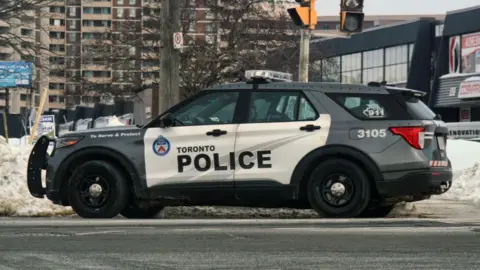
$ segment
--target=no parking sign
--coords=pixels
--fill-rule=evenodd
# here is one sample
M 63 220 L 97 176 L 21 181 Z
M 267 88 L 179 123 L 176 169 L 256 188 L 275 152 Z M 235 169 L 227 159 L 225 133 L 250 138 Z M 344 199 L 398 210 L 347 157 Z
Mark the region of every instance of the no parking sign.
M 181 49 L 183 46 L 183 33 L 181 32 L 175 32 L 173 36 L 173 45 L 175 49 Z

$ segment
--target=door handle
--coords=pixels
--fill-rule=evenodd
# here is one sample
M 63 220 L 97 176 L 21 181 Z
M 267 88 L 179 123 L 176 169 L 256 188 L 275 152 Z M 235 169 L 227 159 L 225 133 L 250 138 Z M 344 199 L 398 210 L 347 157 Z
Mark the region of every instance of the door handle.
M 227 134 L 227 131 L 222 130 L 218 129 L 215 129 L 206 133 L 207 136 L 213 136 L 215 137 Z
M 310 125 L 303 126 L 299 128 L 300 130 L 310 132 L 316 130 L 318 130 L 322 127 L 318 126 L 309 124 Z

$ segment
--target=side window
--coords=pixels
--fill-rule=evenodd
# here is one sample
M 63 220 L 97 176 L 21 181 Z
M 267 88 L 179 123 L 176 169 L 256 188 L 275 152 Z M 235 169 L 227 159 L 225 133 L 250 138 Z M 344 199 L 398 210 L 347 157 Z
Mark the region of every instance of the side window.
M 298 92 L 292 92 L 282 91 L 280 92 L 267 91 L 263 92 L 252 92 L 249 120 L 249 123 L 283 122 L 314 120 L 319 116 L 311 104 Z
M 406 110 L 399 105 L 391 95 L 365 94 L 366 95 L 359 94 L 326 94 L 342 107 L 355 117 L 359 119 L 366 120 L 406 120 L 411 118 L 403 112 Z
M 300 100 L 298 116 L 298 120 L 301 121 L 308 121 L 306 120 L 312 121 L 317 119 L 319 115 L 318 114 L 308 100 L 302 96 Z
M 233 119 L 239 94 L 238 92 L 224 91 L 220 92 L 214 92 L 200 96 L 172 113 L 172 117 L 177 121 L 176 125 L 182 126 L 204 125 L 227 124 L 233 123 Z

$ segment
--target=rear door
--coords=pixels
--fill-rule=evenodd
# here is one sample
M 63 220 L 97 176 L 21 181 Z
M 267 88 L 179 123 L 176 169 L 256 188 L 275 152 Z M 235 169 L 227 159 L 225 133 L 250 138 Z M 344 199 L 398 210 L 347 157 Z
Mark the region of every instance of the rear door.
M 330 114 L 321 114 L 301 91 L 280 91 L 258 90 L 251 93 L 249 105 L 249 113 L 247 121 L 238 126 L 236 134 L 235 150 L 237 161 L 237 167 L 234 174 L 236 195 L 241 198 L 248 196 L 250 200 L 256 191 L 261 197 L 267 193 L 258 193 L 258 191 L 279 187 L 289 184 L 295 167 L 302 158 L 312 150 L 325 145 L 328 136 L 330 125 Z

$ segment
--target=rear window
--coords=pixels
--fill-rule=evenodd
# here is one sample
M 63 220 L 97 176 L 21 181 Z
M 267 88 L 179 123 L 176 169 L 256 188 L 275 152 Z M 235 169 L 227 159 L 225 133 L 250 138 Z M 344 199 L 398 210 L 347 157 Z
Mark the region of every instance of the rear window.
M 420 100 L 414 97 L 408 97 L 393 95 L 371 94 L 326 94 L 338 104 L 355 117 L 359 119 L 366 120 L 430 120 L 435 118 L 435 114 Z
M 408 112 L 414 119 L 423 120 L 432 120 L 436 118 L 436 114 L 422 101 L 419 98 L 413 97 L 409 98 L 405 98 L 405 100 L 404 101 Z

